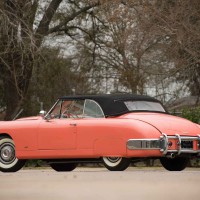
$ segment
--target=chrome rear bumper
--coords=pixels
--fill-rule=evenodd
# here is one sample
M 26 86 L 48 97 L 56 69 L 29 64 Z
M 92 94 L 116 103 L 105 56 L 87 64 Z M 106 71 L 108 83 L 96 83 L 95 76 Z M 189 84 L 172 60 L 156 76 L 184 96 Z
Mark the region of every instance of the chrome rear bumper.
M 162 134 L 159 139 L 132 139 L 128 140 L 127 144 L 127 148 L 130 150 L 159 150 L 161 151 L 163 155 L 167 155 L 173 153 L 177 155 L 184 154 L 182 153 L 193 154 L 199 154 L 200 157 L 200 135 L 192 137 L 190 136 L 182 136 L 178 134 L 172 135 L 174 136 L 169 136 L 163 133 Z

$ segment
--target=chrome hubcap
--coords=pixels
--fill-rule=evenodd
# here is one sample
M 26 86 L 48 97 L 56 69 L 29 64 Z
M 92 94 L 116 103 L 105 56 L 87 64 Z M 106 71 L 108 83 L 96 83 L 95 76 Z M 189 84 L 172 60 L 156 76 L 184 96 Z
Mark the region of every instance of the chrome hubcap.
M 6 163 L 4 164 L 9 164 L 13 162 L 15 159 L 15 152 L 14 145 L 10 143 L 4 143 L 6 144 L 2 144 L 0 148 L 0 156 L 1 162 Z
M 121 157 L 107 157 L 107 158 L 110 162 L 115 163 L 121 159 Z

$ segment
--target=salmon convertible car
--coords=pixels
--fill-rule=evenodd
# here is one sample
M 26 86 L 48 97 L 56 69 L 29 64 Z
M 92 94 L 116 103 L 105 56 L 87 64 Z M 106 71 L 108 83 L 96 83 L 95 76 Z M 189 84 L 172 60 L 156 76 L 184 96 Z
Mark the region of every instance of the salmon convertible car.
M 168 114 L 165 109 L 159 101 L 153 98 L 147 96 L 131 95 L 124 95 L 73 96 L 59 98 L 47 114 L 43 118 L 42 116 L 23 118 L 12 121 L 0 122 L 0 171 L 5 172 L 14 172 L 20 170 L 28 159 L 38 159 L 45 160 L 55 171 L 71 171 L 75 169 L 78 163 L 87 162 L 102 162 L 108 170 L 115 171 L 120 171 L 124 170 L 129 166 L 130 162 L 139 161 L 148 158 L 159 159 L 164 168 L 171 171 L 179 171 L 185 169 L 190 158 L 196 156 L 200 156 L 200 125 L 191 122 L 185 119 Z

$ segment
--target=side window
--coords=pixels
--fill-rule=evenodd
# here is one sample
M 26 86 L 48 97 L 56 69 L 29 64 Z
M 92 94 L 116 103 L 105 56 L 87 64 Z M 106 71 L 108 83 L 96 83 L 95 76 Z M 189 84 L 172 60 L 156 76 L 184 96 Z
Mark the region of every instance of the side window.
M 84 111 L 83 113 L 85 118 L 103 118 L 105 117 L 103 112 L 100 106 L 99 105 L 99 104 L 92 100 L 86 99 L 85 102 Z
M 61 118 L 82 118 L 83 116 L 84 100 L 73 100 L 71 101 L 63 101 L 61 111 Z

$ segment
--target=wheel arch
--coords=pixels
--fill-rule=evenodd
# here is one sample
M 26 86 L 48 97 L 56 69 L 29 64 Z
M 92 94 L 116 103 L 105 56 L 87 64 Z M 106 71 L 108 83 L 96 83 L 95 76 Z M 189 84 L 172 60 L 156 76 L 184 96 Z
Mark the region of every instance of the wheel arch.
M 6 137 L 12 139 L 13 141 L 13 139 L 10 134 L 6 133 L 0 133 L 0 138 Z

